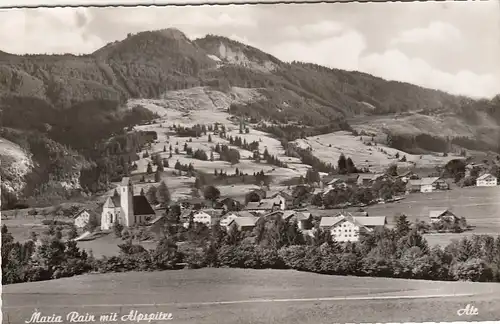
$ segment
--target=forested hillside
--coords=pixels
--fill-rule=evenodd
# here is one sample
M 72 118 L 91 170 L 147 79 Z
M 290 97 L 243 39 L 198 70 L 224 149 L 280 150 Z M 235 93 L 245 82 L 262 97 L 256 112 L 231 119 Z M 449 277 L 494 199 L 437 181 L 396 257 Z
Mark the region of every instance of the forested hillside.
M 138 107 L 132 110 L 125 109 L 125 102 L 131 98 L 160 98 L 166 91 L 201 86 L 212 87 L 224 92 L 232 87 L 255 88 L 263 95 L 261 100 L 245 104 L 234 104 L 229 108 L 232 114 L 245 116 L 254 121 L 266 121 L 281 129 L 284 124 L 296 124 L 299 129 L 298 133 L 312 134 L 350 128 L 351 119 L 368 118 L 368 124 L 391 114 L 407 114 L 405 122 L 411 123 L 418 116 L 426 116 L 436 120 L 435 128 L 420 130 L 438 141 L 443 140 L 441 131 L 447 125 L 442 118 L 468 126 L 468 133 L 460 139 L 445 139 L 455 144 L 495 151 L 498 147 L 500 116 L 500 98 L 476 101 L 405 83 L 384 80 L 364 73 L 344 71 L 301 62 L 286 63 L 258 49 L 219 36 L 209 35 L 201 39 L 191 40 L 176 28 L 128 35 L 126 39 L 111 43 L 89 55 L 16 55 L 0 52 L 0 124 L 2 137 L 21 146 L 34 162 L 32 170 L 24 175 L 1 168 L 7 188 L 1 192 L 12 206 L 12 199 L 5 196 L 30 196 L 49 191 L 58 181 L 73 183 L 72 189 L 82 187 L 90 193 L 102 189 L 109 179 L 121 175 L 127 167 L 127 162 L 142 141 L 137 138 L 120 149 L 116 158 L 107 157 L 107 163 L 99 157 L 103 150 L 102 144 L 112 136 L 125 136 L 124 128 L 153 118 L 153 114 Z M 392 138 L 395 144 L 410 150 L 415 146 L 414 134 L 397 133 Z M 22 177 L 27 184 L 23 193 L 9 191 L 9 182 L 14 181 L 13 177 Z M 394 129 L 386 126 L 377 127 L 376 131 L 391 134 Z M 103 175 L 95 170 L 102 165 L 109 165 Z M 487 117 L 491 122 L 486 128 L 481 121 Z M 10 154 L 0 150 L 0 156 Z

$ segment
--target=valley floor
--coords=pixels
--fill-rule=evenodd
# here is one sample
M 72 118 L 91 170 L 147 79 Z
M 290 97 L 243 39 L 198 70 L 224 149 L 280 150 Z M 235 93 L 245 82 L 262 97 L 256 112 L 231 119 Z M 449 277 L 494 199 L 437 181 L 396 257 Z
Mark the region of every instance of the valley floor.
M 22 323 L 30 318 L 35 309 L 47 315 L 57 314 L 62 315 L 73 311 L 94 314 L 99 322 L 99 315 L 117 312 L 122 315 L 134 310 L 143 313 L 163 312 L 172 314 L 174 323 L 315 323 L 434 321 L 492 320 L 500 318 L 500 284 L 453 282 L 439 282 L 380 278 L 332 276 L 298 272 L 291 270 L 266 270 L 220 269 L 207 268 L 198 270 L 180 270 L 142 273 L 94 274 L 42 282 L 16 284 L 5 286 L 3 290 L 3 316 L 10 323 Z M 456 311 L 463 308 L 470 304 L 478 309 L 478 316 L 458 316 Z

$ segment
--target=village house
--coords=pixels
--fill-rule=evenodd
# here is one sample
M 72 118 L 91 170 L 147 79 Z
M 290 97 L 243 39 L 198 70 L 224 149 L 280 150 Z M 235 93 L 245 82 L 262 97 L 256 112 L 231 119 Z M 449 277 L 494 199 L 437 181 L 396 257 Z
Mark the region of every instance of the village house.
M 240 210 L 241 208 L 241 203 L 238 201 L 232 198 L 228 197 L 216 202 L 214 207 L 218 209 L 224 209 L 227 213 L 227 211 L 231 211 Z
M 431 223 L 433 223 L 441 221 L 446 221 L 454 223 L 455 222 L 459 220 L 459 218 L 453 213 L 447 209 L 442 209 L 444 210 L 433 210 L 429 212 L 429 215 Z
M 397 176 L 396 178 L 404 182 L 404 183 L 408 183 L 410 179 L 411 180 L 419 180 L 420 178 L 419 176 L 412 171 L 407 171 Z
M 486 168 L 487 167 L 483 164 L 474 163 L 472 162 L 473 163 L 468 163 L 465 167 L 465 177 L 468 177 L 476 175 L 482 170 Z
M 439 177 L 428 177 L 414 180 L 409 180 L 407 184 L 407 192 L 420 192 L 425 193 L 432 192 L 438 190 L 448 190 L 449 186 L 447 182 Z
M 274 198 L 269 198 L 263 199 L 257 202 L 250 202 L 245 206 L 244 210 L 252 212 L 260 213 L 261 214 L 277 210 L 286 210 L 286 199 L 280 195 L 279 195 Z
M 357 185 L 360 186 L 369 186 L 374 182 L 381 179 L 388 177 L 388 176 L 382 173 L 379 173 L 375 174 L 360 174 L 357 180 Z
M 497 186 L 498 178 L 495 176 L 491 174 L 487 173 L 482 175 L 476 179 L 476 185 L 479 187 L 488 187 Z
M 129 177 L 124 177 L 121 183 L 114 192 L 113 196 L 107 198 L 103 206 L 103 210 L 101 216 L 101 230 L 110 230 L 116 222 L 126 227 L 137 225 L 145 225 L 152 219 L 156 217 L 156 213 L 155 212 L 145 197 L 140 195 L 134 195 L 134 190 L 132 182 Z
M 200 223 L 205 225 L 208 227 L 210 227 L 214 225 L 219 221 L 220 221 L 221 215 L 224 211 L 220 209 L 215 209 L 209 208 L 211 209 L 202 209 L 197 211 L 193 213 L 193 222 L 196 223 Z M 189 221 L 188 224 L 189 226 Z
M 283 219 L 288 220 L 286 221 L 292 222 L 296 221 L 299 229 L 302 230 L 308 230 L 312 228 L 312 216 L 310 212 L 295 211 L 291 211 L 291 213 L 284 213 L 288 211 L 284 211 Z
M 230 212 L 223 216 L 222 217 L 220 220 L 220 225 L 227 228 L 232 221 L 233 220 L 239 217 L 257 217 L 251 213 L 247 211 L 240 211 L 238 212 Z
M 252 231 L 255 226 L 259 218 L 255 216 L 240 216 L 242 217 L 237 217 L 233 219 L 229 224 L 228 222 L 227 228 L 231 228 L 234 224 L 238 230 L 241 231 Z
M 377 228 L 386 226 L 387 222 L 385 216 L 377 217 L 371 217 L 367 216 L 363 217 L 356 217 L 349 213 L 343 212 L 336 216 L 332 217 L 322 217 L 319 225 L 321 229 L 330 231 L 332 238 L 339 242 L 358 242 L 360 234 L 373 232 Z
M 74 225 L 78 228 L 83 228 L 89 223 L 91 215 L 89 211 L 86 209 L 82 209 L 73 216 L 74 220 Z

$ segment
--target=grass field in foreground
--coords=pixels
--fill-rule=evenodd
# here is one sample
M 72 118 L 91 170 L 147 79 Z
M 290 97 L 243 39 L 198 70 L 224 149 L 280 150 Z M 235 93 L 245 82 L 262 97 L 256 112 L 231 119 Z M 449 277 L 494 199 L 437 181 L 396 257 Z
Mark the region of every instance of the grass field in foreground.
M 28 319 L 36 308 L 44 314 L 65 314 L 71 311 L 86 312 L 97 315 L 112 312 L 127 313 L 131 310 L 147 313 L 163 311 L 173 313 L 173 323 L 312 323 L 361 322 L 429 321 L 475 320 L 492 320 L 500 318 L 500 284 L 452 282 L 433 282 L 429 281 L 329 276 L 285 270 L 204 269 L 157 272 L 88 275 L 45 282 L 28 283 L 5 286 L 3 293 L 4 323 L 21 323 Z M 475 316 L 457 316 L 457 310 L 463 308 L 468 304 L 474 305 L 480 312 Z M 423 296 L 428 298 L 379 299 L 383 296 Z M 347 300 L 354 297 L 362 297 L 366 299 Z M 320 300 L 320 298 L 334 298 L 338 300 Z M 233 302 L 220 305 L 214 302 Z M 437 295 L 446 295 L 439 298 L 430 298 Z

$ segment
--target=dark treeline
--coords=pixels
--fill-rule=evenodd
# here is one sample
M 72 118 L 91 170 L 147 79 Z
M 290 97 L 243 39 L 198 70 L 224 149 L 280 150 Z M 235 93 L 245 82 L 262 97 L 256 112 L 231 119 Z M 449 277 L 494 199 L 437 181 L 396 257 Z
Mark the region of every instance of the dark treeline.
M 427 134 L 420 134 L 415 136 L 411 135 L 399 135 L 389 134 L 387 140 L 390 147 L 407 152 L 414 152 L 420 150 L 448 153 L 452 150 L 452 144 L 467 149 L 474 150 L 489 151 L 487 150 L 497 151 L 498 147 L 489 144 L 481 140 L 468 137 L 455 137 L 451 138 L 447 137 L 440 137 Z
M 104 189 L 109 181 L 127 174 L 127 169 L 138 148 L 145 142 L 142 137 L 152 137 L 148 135 L 125 135 L 125 128 L 154 119 L 156 115 L 141 107 L 135 107 L 129 110 L 122 109 L 120 101 L 98 100 L 83 102 L 62 110 L 56 108 L 44 101 L 30 98 L 4 98 L 1 103 L 0 127 L 2 135 L 32 153 L 37 165 L 27 177 L 28 184 L 20 199 L 36 195 L 38 204 L 51 204 L 62 199 L 68 199 L 67 195 L 72 193 L 65 192 L 62 188 L 49 187 L 47 181 L 52 180 L 58 181 L 71 178 L 76 170 L 81 170 L 80 180 L 84 189 L 92 193 Z M 12 207 L 12 202 L 7 202 L 1 207 Z M 19 113 L 23 114 L 21 119 Z
M 302 236 L 296 221 L 284 221 L 281 216 L 261 218 L 252 231 L 242 232 L 233 227 L 226 230 L 218 225 L 209 228 L 201 224 L 190 221 L 187 230 L 180 226 L 177 210 L 167 214 L 163 237 L 155 249 L 147 250 L 141 246 L 132 244 L 130 237 L 120 246 L 120 255 L 97 260 L 78 249 L 74 241 L 61 242 L 61 232 L 52 228 L 52 233 L 47 233 L 38 247 L 32 241 L 22 244 L 14 242 L 6 227 L 2 228 L 2 272 L 3 284 L 52 279 L 80 274 L 90 271 L 110 272 L 164 270 L 177 268 L 179 263 L 184 262 L 191 268 L 214 267 L 293 269 L 325 274 L 436 280 L 500 281 L 500 238 L 485 235 L 468 237 L 452 242 L 445 247 L 430 247 L 416 226 L 411 224 L 404 215 L 398 217 L 396 227 L 392 229 L 381 229 L 371 233 L 361 232 L 359 242 L 338 243 L 327 232 L 318 228 L 316 223 L 313 236 Z M 182 247 L 176 244 L 184 241 Z

